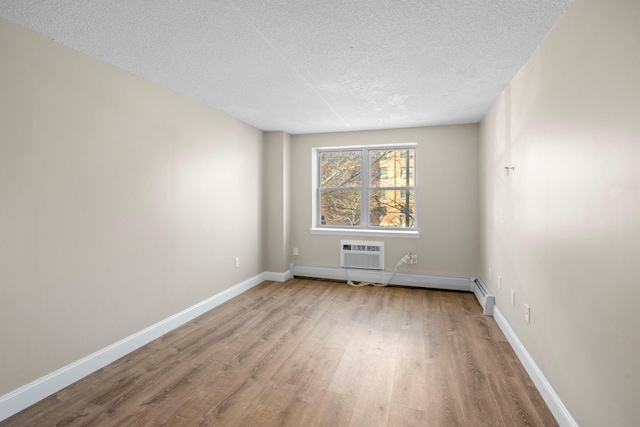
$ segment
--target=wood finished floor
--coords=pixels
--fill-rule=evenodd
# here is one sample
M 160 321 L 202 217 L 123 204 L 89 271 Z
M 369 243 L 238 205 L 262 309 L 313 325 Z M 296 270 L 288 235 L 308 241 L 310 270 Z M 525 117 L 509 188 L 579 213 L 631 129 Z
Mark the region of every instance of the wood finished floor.
M 343 283 L 297 278 L 284 283 L 265 282 L 213 310 L 0 423 L 1 427 L 14 426 L 438 426 L 558 426 L 555 420 L 492 317 L 484 316 L 473 294 L 397 287 L 352 288 Z

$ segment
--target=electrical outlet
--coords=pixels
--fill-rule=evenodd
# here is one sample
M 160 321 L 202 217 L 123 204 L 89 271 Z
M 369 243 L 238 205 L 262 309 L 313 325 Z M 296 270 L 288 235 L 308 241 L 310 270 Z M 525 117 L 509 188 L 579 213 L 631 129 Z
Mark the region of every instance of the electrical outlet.
M 299 251 L 297 247 L 294 247 L 293 250 L 293 254 L 294 256 L 298 256 L 299 255 Z
M 500 291 L 502 288 L 502 280 L 501 276 L 498 276 L 498 285 Z
M 530 306 L 527 304 L 525 304 L 525 320 L 528 322 L 526 323 L 530 323 Z
M 418 255 L 416 254 L 410 253 L 410 264 L 417 264 L 418 262 Z
M 240 259 L 241 258 L 237 257 L 235 259 L 235 267 L 238 268 L 240 267 Z
M 514 307 L 515 305 L 515 290 L 512 289 L 511 292 L 511 303 Z

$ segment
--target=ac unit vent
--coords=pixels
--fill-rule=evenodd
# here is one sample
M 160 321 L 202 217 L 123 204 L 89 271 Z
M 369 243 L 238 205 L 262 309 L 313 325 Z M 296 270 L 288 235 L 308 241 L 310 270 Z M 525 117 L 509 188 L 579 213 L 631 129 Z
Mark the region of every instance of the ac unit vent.
M 380 270 L 384 269 L 384 242 L 358 241 L 351 241 L 341 240 L 340 244 L 341 246 L 340 252 L 341 264 L 342 267 Z
M 495 298 L 489 291 L 485 284 L 479 279 L 475 279 L 472 284 L 472 290 L 483 309 L 483 313 L 486 315 L 493 316 L 493 309 L 495 302 Z

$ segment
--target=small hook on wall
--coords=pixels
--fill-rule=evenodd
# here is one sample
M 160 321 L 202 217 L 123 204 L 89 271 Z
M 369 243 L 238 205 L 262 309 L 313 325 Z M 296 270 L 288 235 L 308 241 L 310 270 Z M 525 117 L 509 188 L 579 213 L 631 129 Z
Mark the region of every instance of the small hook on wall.
M 515 167 L 504 167 L 505 176 L 509 176 L 510 174 L 510 170 L 511 172 L 515 171 Z

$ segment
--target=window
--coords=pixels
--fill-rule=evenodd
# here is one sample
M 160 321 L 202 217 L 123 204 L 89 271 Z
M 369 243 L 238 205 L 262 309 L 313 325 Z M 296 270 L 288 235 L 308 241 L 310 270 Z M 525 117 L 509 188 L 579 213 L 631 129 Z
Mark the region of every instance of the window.
M 407 167 L 402 167 L 401 170 L 401 179 L 406 179 L 407 177 Z M 409 167 L 409 177 L 412 178 L 413 176 L 413 168 Z
M 335 149 L 317 149 L 316 205 L 317 207 L 315 228 L 327 227 L 334 228 L 380 230 L 384 229 L 407 230 L 414 230 L 416 226 L 415 205 L 415 145 L 380 147 L 376 146 Z

